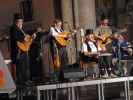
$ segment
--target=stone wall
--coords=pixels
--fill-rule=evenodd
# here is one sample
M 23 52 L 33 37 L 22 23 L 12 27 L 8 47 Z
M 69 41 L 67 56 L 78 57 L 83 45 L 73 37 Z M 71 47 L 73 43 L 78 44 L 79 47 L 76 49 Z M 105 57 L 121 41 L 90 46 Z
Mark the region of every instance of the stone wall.
M 41 23 L 45 29 L 49 29 L 48 28 L 51 24 L 54 18 L 54 13 L 53 0 L 33 0 L 33 8 L 34 14 L 33 12 L 34 17 L 33 15 L 34 19 L 35 21 L 36 19 L 36 21 Z
M 13 13 L 17 12 L 18 11 L 19 11 L 18 7 L 19 9 L 18 5 L 19 7 L 18 2 L 18 0 L 1 0 L 0 3 L 0 30 L 8 26 L 12 23 L 12 17 Z

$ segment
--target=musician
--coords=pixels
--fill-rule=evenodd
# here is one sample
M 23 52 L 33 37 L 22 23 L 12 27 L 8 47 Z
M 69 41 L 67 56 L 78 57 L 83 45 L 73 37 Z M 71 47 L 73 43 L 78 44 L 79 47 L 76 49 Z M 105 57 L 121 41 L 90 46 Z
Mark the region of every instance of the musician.
M 120 59 L 125 59 L 123 58 L 127 55 L 132 55 L 132 50 L 129 46 L 129 44 L 130 44 L 126 38 L 127 37 L 123 34 L 119 34 L 117 40 L 113 41 L 112 45 L 113 43 L 113 49 L 114 57 L 116 58 L 120 56 Z M 117 51 L 120 50 L 120 52 Z M 119 52 L 120 54 L 121 55 L 118 54 Z
M 38 25 L 35 31 L 36 33 L 36 37 L 32 43 L 30 47 L 29 53 L 30 59 L 30 68 L 32 79 L 33 81 L 37 81 L 37 82 L 43 79 L 46 79 L 44 78 L 42 73 L 43 73 L 42 61 L 41 56 L 42 58 L 42 52 L 43 48 L 42 50 L 42 44 L 45 44 L 43 43 L 42 43 L 42 39 L 46 34 L 41 25 Z M 48 61 L 46 59 L 46 55 L 45 57 L 45 61 Z M 49 68 L 48 65 L 47 68 Z M 46 49 L 45 50 L 46 52 Z
M 29 65 L 29 61 L 28 52 L 24 52 L 17 46 L 17 42 L 28 41 L 28 36 L 26 36 L 26 34 L 23 29 L 23 18 L 20 14 L 16 14 L 14 17 L 14 22 L 10 29 L 11 43 L 11 57 L 12 61 L 16 66 L 16 73 L 17 81 L 16 79 L 17 84 L 21 84 L 28 85 L 30 82 L 30 74 Z
M 100 36 L 101 35 L 105 33 L 107 33 L 111 35 L 112 34 L 112 30 L 110 26 L 109 25 L 109 19 L 104 16 L 103 15 L 101 19 L 100 26 L 96 29 L 95 33 Z
M 63 34 L 60 34 L 63 32 L 62 25 L 62 21 L 58 19 L 55 19 L 53 22 L 53 24 L 51 28 L 50 29 L 51 34 L 52 32 L 52 36 L 53 36 L 56 37 L 54 36 L 62 37 L 66 38 L 67 36 Z
M 124 34 L 118 34 L 117 38 L 113 41 L 112 46 L 113 44 L 113 65 L 114 65 L 118 62 L 116 61 L 120 61 L 124 60 L 124 65 L 123 63 L 124 66 L 123 67 L 124 73 L 120 73 L 126 75 L 127 71 L 127 67 L 126 69 L 127 65 L 126 67 L 127 63 L 126 61 L 128 56 L 132 56 L 133 53 L 132 48 L 129 47 L 129 43 L 130 44 L 127 39 L 127 36 Z
M 112 35 L 112 30 L 109 25 L 109 19 L 108 19 L 104 16 L 102 16 L 101 22 L 99 27 L 96 29 L 94 33 L 95 33 L 95 37 L 96 36 L 99 43 L 99 46 L 104 50 L 108 49 L 105 47 L 112 42 L 111 41 L 109 37 Z
M 94 34 L 92 30 L 87 30 L 85 37 L 85 40 L 82 47 L 82 54 L 83 54 L 81 58 L 83 61 L 88 62 L 93 62 L 98 63 L 100 64 L 99 69 L 99 71 L 100 77 L 105 78 L 109 77 L 107 76 L 114 77 L 116 76 L 113 74 L 113 69 L 111 65 L 110 67 L 108 63 L 111 63 L 107 61 L 101 61 L 102 53 L 104 54 L 105 50 L 100 48 L 98 44 Z M 106 60 L 108 59 L 103 59 Z M 96 74 L 98 73 L 97 71 Z M 106 62 L 106 66 L 105 64 Z
M 82 47 L 82 51 L 84 55 L 85 58 L 83 58 L 84 60 L 89 61 L 93 61 L 97 63 L 98 62 L 97 55 L 98 49 L 97 48 L 96 41 L 94 37 L 94 33 L 93 35 L 92 30 L 87 30 L 87 33 L 85 35 L 85 40 Z M 89 49 L 89 50 L 88 51 L 88 49 Z
M 86 31 L 85 38 L 85 39 L 82 46 L 81 53 L 82 53 L 81 58 L 82 61 L 90 63 L 91 62 L 99 63 L 98 62 L 98 50 L 95 38 L 94 37 L 93 31 L 89 29 Z M 99 73 L 94 69 L 95 70 L 94 73 L 97 74 Z
M 55 38 L 56 37 L 67 38 L 68 36 L 61 33 L 63 32 L 62 25 L 62 21 L 58 19 L 55 19 L 53 22 L 53 24 L 50 28 L 50 32 L 52 36 L 52 45 L 51 43 L 52 47 L 51 49 L 52 51 L 53 57 L 54 69 L 54 73 L 56 77 L 55 76 L 55 80 L 60 80 L 62 77 L 61 72 L 62 74 L 62 69 L 67 63 L 67 56 L 66 47 L 63 47 L 58 44 Z

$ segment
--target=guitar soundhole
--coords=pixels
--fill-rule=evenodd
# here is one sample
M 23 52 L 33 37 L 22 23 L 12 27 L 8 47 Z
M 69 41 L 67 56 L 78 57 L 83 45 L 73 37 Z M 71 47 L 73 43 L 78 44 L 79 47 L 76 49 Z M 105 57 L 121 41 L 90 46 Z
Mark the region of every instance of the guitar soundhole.
M 68 37 L 63 38 L 66 40 L 68 40 Z

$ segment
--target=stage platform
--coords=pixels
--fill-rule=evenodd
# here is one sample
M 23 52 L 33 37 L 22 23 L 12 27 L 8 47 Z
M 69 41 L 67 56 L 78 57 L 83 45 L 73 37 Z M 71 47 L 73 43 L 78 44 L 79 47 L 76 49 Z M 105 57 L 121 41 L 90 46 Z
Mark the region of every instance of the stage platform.
M 28 86 L 22 86 L 22 94 L 18 95 L 17 96 L 17 91 L 9 95 L 9 99 L 3 99 L 6 100 L 27 100 L 27 98 L 29 98 L 33 100 L 133 100 L 133 77 L 131 76 L 129 77 L 120 77 L 116 78 L 100 79 L 91 79 L 79 81 L 71 82 L 58 83 L 60 82 L 52 83 L 39 83 Z M 18 96 L 22 97 L 21 99 L 16 97 L 18 97 Z M 27 95 L 26 93 L 31 93 Z M 1 99 L 1 95 L 0 97 Z M 1 100 L 3 100 L 2 98 Z
M 115 84 L 119 83 L 120 85 L 123 84 L 122 87 L 123 85 L 124 93 L 124 100 L 131 100 L 130 95 L 130 87 L 132 80 L 133 82 L 133 78 L 131 75 L 130 77 L 126 77 L 112 78 L 102 79 L 90 80 L 86 80 L 75 82 L 59 83 L 43 85 L 38 85 L 36 86 L 37 92 L 37 100 L 42 100 L 43 97 L 43 100 L 58 100 L 58 96 L 54 94 L 58 94 L 58 90 L 59 91 L 62 89 L 66 89 L 67 93 L 68 93 L 67 100 L 80 100 L 79 97 L 78 87 L 79 88 L 84 87 L 88 87 L 97 86 L 97 88 L 95 92 L 97 92 L 98 98 L 98 100 L 105 100 L 105 86 L 109 84 Z M 116 90 L 118 89 L 114 89 L 114 93 Z
M 35 84 L 32 86 L 30 86 L 31 89 L 36 91 L 38 92 L 34 95 L 35 99 L 33 100 L 60 100 L 59 97 L 60 92 L 67 92 L 67 95 L 65 100 L 87 100 L 85 99 L 80 99 L 81 94 L 81 90 L 84 88 L 85 89 L 93 90 L 93 96 L 96 96 L 98 99 L 95 100 L 109 100 L 105 98 L 108 90 L 106 90 L 106 85 L 109 85 L 110 88 L 108 88 L 113 90 L 111 92 L 113 96 L 113 92 L 117 92 L 116 91 L 121 89 L 113 88 L 113 85 L 121 85 L 123 88 L 123 90 L 121 91 L 124 97 L 124 99 L 122 100 L 132 100 L 131 97 L 131 89 L 133 80 L 133 76 L 128 76 L 130 77 L 119 77 L 115 78 L 99 79 L 90 79 L 78 81 L 62 82 L 63 83 L 57 82 L 53 82 L 43 83 Z M 10 62 L 10 60 L 8 60 L 4 62 L 7 64 L 11 63 Z M 88 91 L 88 94 L 91 94 L 91 91 Z M 2 91 L 1 91 L 0 93 L 6 93 Z M 86 99 L 89 100 L 93 100 L 91 99 Z M 96 86 L 93 88 L 91 87 Z M 26 88 L 28 87 L 23 87 Z M 93 89 L 90 89 L 91 88 Z

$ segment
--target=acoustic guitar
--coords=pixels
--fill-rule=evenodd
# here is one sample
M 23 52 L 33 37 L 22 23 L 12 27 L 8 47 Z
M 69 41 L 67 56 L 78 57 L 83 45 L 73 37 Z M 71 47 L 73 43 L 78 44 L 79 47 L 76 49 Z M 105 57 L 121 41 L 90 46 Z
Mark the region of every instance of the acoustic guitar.
M 61 37 L 55 36 L 57 37 L 54 37 L 57 43 L 58 44 L 63 47 L 69 44 L 70 42 L 69 38 L 68 37 L 64 38 L 66 37 Z M 60 33 L 60 34 L 68 36 L 72 33 L 69 32 L 64 32 Z
M 103 48 L 112 42 L 112 38 L 109 33 L 103 33 L 102 36 L 98 37 L 96 35 L 96 37 L 98 40 L 98 45 L 101 47 L 99 48 Z
M 112 42 L 113 38 L 114 40 L 114 34 L 120 34 L 124 32 L 127 32 L 127 29 L 125 28 L 123 29 L 121 29 L 114 33 L 113 34 L 113 35 L 111 35 L 107 32 L 103 32 L 101 36 L 94 35 L 96 36 L 94 37 L 96 37 L 98 41 L 98 45 L 102 48 L 103 48 Z
M 31 44 L 32 44 L 33 38 L 34 40 L 34 36 L 35 32 L 34 34 L 30 36 L 31 35 L 25 34 L 25 36 L 27 39 L 27 41 L 21 41 L 23 42 L 17 41 L 17 44 L 18 48 L 24 52 L 28 52 L 29 49 Z

